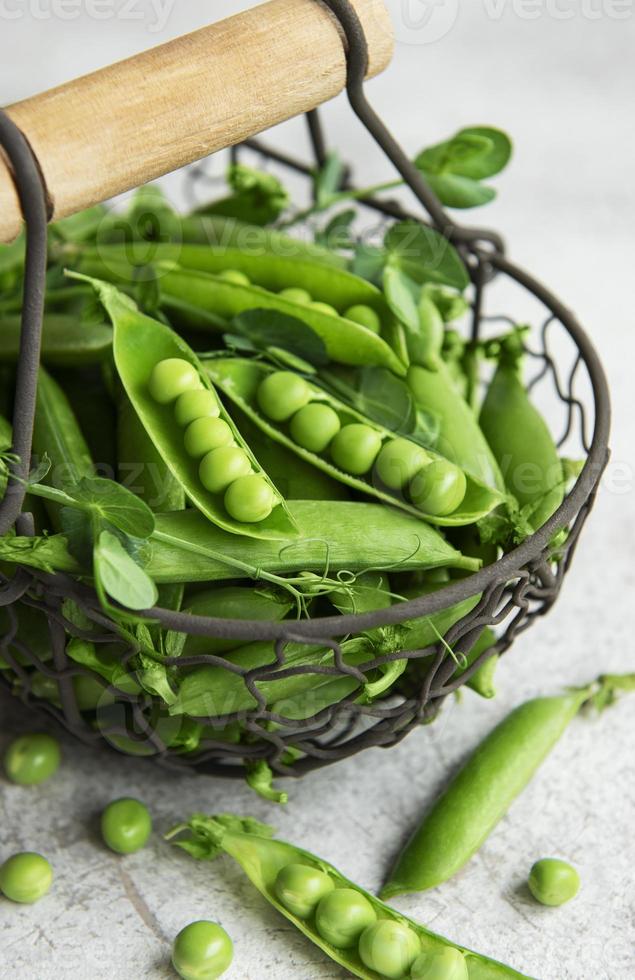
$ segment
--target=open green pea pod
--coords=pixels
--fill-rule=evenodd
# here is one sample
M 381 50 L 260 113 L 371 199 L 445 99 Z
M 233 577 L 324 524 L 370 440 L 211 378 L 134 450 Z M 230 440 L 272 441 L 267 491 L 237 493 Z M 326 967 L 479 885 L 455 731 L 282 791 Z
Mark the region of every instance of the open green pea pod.
M 332 960 L 345 968 L 350 974 L 363 980 L 386 980 L 386 976 L 405 977 L 417 956 L 455 950 L 463 959 L 467 980 L 521 980 L 524 975 L 503 964 L 445 939 L 396 911 L 348 879 L 329 863 L 306 851 L 289 843 L 271 838 L 272 829 L 252 819 L 223 814 L 216 816 L 195 815 L 187 822 L 173 829 L 167 836 L 169 840 L 183 833 L 188 835 L 174 842 L 196 859 L 213 860 L 223 852 L 235 860 L 267 901 Z M 334 939 L 331 928 L 325 928 L 329 917 L 319 912 L 323 907 L 321 899 L 346 888 L 344 902 L 359 909 L 357 926 L 345 940 L 347 948 L 333 945 L 322 933 L 328 933 Z M 279 876 L 286 868 L 307 868 L 310 888 L 297 904 L 285 895 Z M 372 944 L 355 941 L 355 931 L 365 937 L 364 928 L 374 929 L 380 923 L 395 924 L 394 935 L 373 949 Z M 374 958 L 378 967 L 381 960 L 403 961 L 390 974 L 368 966 L 366 960 Z M 402 947 L 393 951 L 385 947 L 391 942 Z M 343 931 L 341 918 L 338 929 L 336 922 L 333 931 Z
M 255 538 L 285 539 L 297 536 L 297 529 L 285 503 L 241 436 L 230 416 L 220 404 L 209 379 L 193 351 L 170 327 L 142 314 L 131 300 L 107 283 L 90 279 L 114 324 L 113 350 L 116 368 L 126 393 L 147 433 L 166 465 L 195 506 L 208 520 L 230 532 Z M 220 422 L 248 462 L 251 474 L 260 477 L 269 489 L 271 499 L 278 502 L 265 518 L 253 523 L 233 518 L 224 503 L 223 492 L 211 492 L 202 481 L 199 460 L 184 447 L 184 427 L 178 423 L 173 405 L 166 401 L 158 401 L 152 390 L 153 372 L 164 363 L 173 361 L 191 366 L 196 389 L 208 390 L 213 396 Z M 200 420 L 193 416 L 194 425 Z
M 503 501 L 504 497 L 499 491 L 487 486 L 468 473 L 463 478 L 465 489 L 463 497 L 455 508 L 448 513 L 434 513 L 423 505 L 417 507 L 403 494 L 391 490 L 378 476 L 371 459 L 368 468 L 370 472 L 357 475 L 345 471 L 334 461 L 329 446 L 318 452 L 306 448 L 293 438 L 294 419 L 277 422 L 266 415 L 260 407 L 259 393 L 264 382 L 276 374 L 276 369 L 261 361 L 240 358 L 218 357 L 205 362 L 205 367 L 213 381 L 233 403 L 255 423 L 260 430 L 324 473 L 356 490 L 393 505 L 431 523 L 448 526 L 458 526 L 472 524 L 489 513 Z M 390 443 L 395 444 L 398 438 L 394 434 L 336 398 L 310 380 L 298 377 L 306 393 L 305 404 L 326 406 L 334 419 L 334 440 L 338 439 L 347 426 L 361 426 L 375 438 L 377 453 Z M 443 457 L 431 450 L 424 450 L 412 442 L 412 453 L 426 462 L 442 461 Z M 400 437 L 399 442 L 404 444 L 408 441 Z M 413 483 L 417 477 L 413 471 Z
M 158 272 L 161 300 L 168 312 L 185 315 L 188 326 L 207 330 L 214 327 L 210 314 L 217 320 L 215 329 L 223 330 L 235 316 L 248 310 L 259 309 L 274 310 L 304 322 L 323 340 L 330 358 L 335 362 L 351 365 L 372 365 L 384 367 L 401 376 L 406 374 L 407 356 L 402 328 L 390 311 L 380 290 L 369 282 L 346 271 L 290 253 L 281 254 L 271 251 L 242 251 L 237 248 L 218 248 L 193 245 L 156 245 L 152 251 L 152 261 Z M 104 246 L 98 253 L 80 255 L 77 267 L 92 274 L 125 285 L 130 283 L 131 264 L 148 264 L 148 247 L 144 243 L 139 249 Z M 362 305 L 377 314 L 378 333 L 345 314 Z

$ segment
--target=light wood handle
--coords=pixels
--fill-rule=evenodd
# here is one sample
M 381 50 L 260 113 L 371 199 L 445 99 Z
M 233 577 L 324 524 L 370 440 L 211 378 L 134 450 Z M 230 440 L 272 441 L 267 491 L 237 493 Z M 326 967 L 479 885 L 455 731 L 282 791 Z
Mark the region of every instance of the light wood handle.
M 346 75 L 345 50 L 340 26 L 328 9 L 317 0 L 274 0 L 9 107 L 6 111 L 27 137 L 44 175 L 54 218 L 61 218 L 147 182 L 244 139 L 333 98 L 344 88 Z M 369 49 L 369 77 L 379 73 L 389 64 L 394 47 L 391 25 L 383 0 L 352 0 L 366 33 Z M 11 241 L 20 230 L 22 219 L 11 173 L 0 152 L 0 241 Z

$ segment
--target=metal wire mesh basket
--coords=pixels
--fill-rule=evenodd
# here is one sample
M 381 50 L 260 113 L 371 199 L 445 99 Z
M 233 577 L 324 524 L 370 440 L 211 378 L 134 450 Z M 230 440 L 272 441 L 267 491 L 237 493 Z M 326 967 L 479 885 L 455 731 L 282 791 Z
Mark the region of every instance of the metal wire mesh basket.
M 120 640 L 116 625 L 105 615 L 92 588 L 67 576 L 20 568 L 12 577 L 2 576 L 0 599 L 5 624 L 0 644 L 0 684 L 48 714 L 83 741 L 148 756 L 166 766 L 222 776 L 242 775 L 244 763 L 266 760 L 276 774 L 297 776 L 372 746 L 391 746 L 436 712 L 445 697 L 470 678 L 488 656 L 505 652 L 518 634 L 551 609 L 558 596 L 608 458 L 609 398 L 602 366 L 580 323 L 555 295 L 508 259 L 498 234 L 455 225 L 366 101 L 363 89 L 367 55 L 363 31 L 348 0 L 329 0 L 328 4 L 341 23 L 347 40 L 348 94 L 352 108 L 426 210 L 427 220 L 459 248 L 472 277 L 471 340 L 506 322 L 531 321 L 538 324 L 527 343 L 527 355 L 535 367 L 531 388 L 561 425 L 561 452 L 584 458 L 584 467 L 561 505 L 545 525 L 496 562 L 437 591 L 378 612 L 268 623 L 257 621 L 207 619 L 156 607 L 150 614 L 163 627 L 195 636 L 232 639 L 238 645 L 256 640 L 274 642 L 275 663 L 245 671 L 212 654 L 166 659 L 165 663 L 184 667 L 206 664 L 238 673 L 255 706 L 238 714 L 208 719 L 204 738 L 189 752 L 182 719 L 164 717 L 151 696 L 114 690 L 103 680 L 103 701 L 95 710 L 84 711 L 76 696 L 75 679 L 90 672 L 69 658 L 65 648 L 68 635 L 100 644 L 119 642 L 123 667 L 138 651 Z M 341 637 L 431 614 L 474 596 L 480 596 L 473 608 L 430 647 L 381 655 L 365 669 L 404 659 L 422 663 L 415 683 L 371 704 L 359 704 L 352 695 L 299 720 L 269 708 L 257 683 L 315 671 L 314 667 L 286 665 L 287 644 L 323 645 L 333 651 L 332 663 L 319 672 L 336 677 L 366 678 L 343 659 Z M 19 459 L 14 476 L 26 475 L 30 458 L 46 258 L 46 204 L 40 175 L 25 140 L 7 116 L 0 115 L 0 142 L 11 162 L 28 232 L 21 353 L 17 371 L 13 451 Z M 236 159 L 246 151 L 307 176 L 325 160 L 325 139 L 316 110 L 307 116 L 314 159 L 304 163 L 252 139 L 232 151 Z M 0 506 L 0 533 L 32 534 L 30 515 L 22 512 L 24 492 L 14 480 Z M 495 628 L 497 643 L 455 678 L 456 655 L 468 654 L 485 625 Z M 18 631 L 21 621 L 41 617 L 47 622 L 52 658 L 48 659 Z M 406 214 L 399 204 L 368 199 L 362 205 L 388 218 L 423 217 Z M 64 616 L 64 600 L 71 598 L 94 626 L 89 632 Z M 242 735 L 234 742 L 224 737 L 233 722 L 240 722 Z M 188 181 L 194 185 L 205 172 L 199 165 L 188 172 Z M 569 529 L 554 551 L 554 534 Z

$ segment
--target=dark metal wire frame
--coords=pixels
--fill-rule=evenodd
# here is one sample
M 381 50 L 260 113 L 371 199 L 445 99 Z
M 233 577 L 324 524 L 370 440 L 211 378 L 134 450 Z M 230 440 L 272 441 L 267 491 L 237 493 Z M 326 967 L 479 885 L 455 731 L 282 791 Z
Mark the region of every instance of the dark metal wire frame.
M 198 636 L 220 637 L 238 641 L 275 640 L 276 663 L 254 670 L 239 670 L 220 657 L 204 656 L 166 660 L 182 667 L 199 663 L 221 666 L 240 675 L 258 707 L 239 718 L 254 744 L 233 745 L 208 737 L 203 748 L 191 756 L 174 754 L 158 735 L 146 717 L 151 700 L 123 694 L 103 680 L 104 692 L 117 695 L 124 716 L 94 731 L 79 712 L 73 690 L 73 678 L 91 672 L 70 660 L 64 650 L 65 634 L 81 636 L 82 632 L 61 613 L 63 598 L 74 598 L 101 634 L 88 634 L 93 642 L 112 642 L 117 630 L 100 609 L 92 589 L 67 577 L 21 569 L 0 590 L 0 607 L 5 606 L 11 627 L 0 640 L 0 651 L 29 700 L 28 673 L 16 652 L 43 675 L 57 680 L 61 709 L 40 699 L 37 704 L 86 742 L 124 736 L 149 748 L 163 765 L 223 775 L 239 775 L 241 769 L 231 761 L 266 758 L 278 774 L 300 774 L 371 745 L 392 745 L 437 709 L 439 702 L 478 669 L 479 660 L 460 677 L 455 677 L 456 662 L 446 654 L 448 644 L 458 655 L 469 651 L 484 626 L 508 623 L 495 649 L 504 652 L 517 634 L 552 606 L 566 573 L 608 457 L 610 406 L 606 379 L 596 352 L 576 318 L 552 292 L 504 256 L 502 239 L 495 232 L 459 227 L 450 217 L 368 103 L 362 90 L 369 57 L 361 24 L 348 0 L 323 0 L 341 24 L 347 45 L 348 95 L 354 111 L 404 179 L 437 228 L 468 257 L 475 293 L 472 336 L 478 337 L 483 291 L 493 271 L 507 276 L 535 296 L 569 333 L 579 352 L 568 382 L 570 387 L 581 360 L 586 365 L 594 399 L 594 429 L 584 468 L 571 491 L 550 520 L 526 541 L 493 564 L 434 593 L 373 613 L 274 623 L 199 617 L 156 607 L 145 613 L 165 628 Z M 443 642 L 425 650 L 402 651 L 375 658 L 365 669 L 399 660 L 432 659 L 412 696 L 365 705 L 346 699 L 294 724 L 268 707 L 256 682 L 299 673 L 349 674 L 362 682 L 365 676 L 344 662 L 337 637 L 436 613 L 472 596 L 481 596 L 474 609 L 447 632 Z M 25 293 L 14 414 L 14 452 L 19 456 L 0 507 L 0 535 L 15 525 L 20 534 L 33 533 L 28 515 L 20 514 L 26 490 L 21 482 L 28 472 L 39 359 L 46 260 L 46 188 L 28 143 L 7 116 L 0 111 L 0 140 L 12 167 L 26 225 Z M 41 661 L 16 639 L 18 601 L 48 617 L 52 645 L 53 665 Z M 285 668 L 285 647 L 288 642 L 321 643 L 333 650 L 333 666 L 317 669 L 313 666 Z M 323 160 L 327 148 L 316 111 L 307 117 L 316 166 Z M 576 405 L 584 420 L 584 405 L 561 389 L 551 357 L 546 353 L 561 398 L 567 403 L 569 430 Z M 245 144 L 304 173 L 312 170 L 254 141 Z M 555 563 L 549 547 L 555 533 L 566 527 L 570 532 L 560 561 Z M 398 204 L 363 200 L 363 205 L 396 217 L 405 216 Z M 284 755 L 290 745 L 306 754 L 289 767 Z M 121 662 L 125 664 L 137 651 L 128 647 Z

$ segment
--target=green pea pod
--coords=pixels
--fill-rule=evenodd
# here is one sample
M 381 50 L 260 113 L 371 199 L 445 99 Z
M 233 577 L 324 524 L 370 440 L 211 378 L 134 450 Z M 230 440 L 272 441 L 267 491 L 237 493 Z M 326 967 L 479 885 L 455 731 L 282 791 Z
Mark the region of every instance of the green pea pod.
M 323 575 L 325 570 L 359 572 L 376 569 L 408 571 L 444 567 L 475 571 L 480 568 L 480 560 L 461 555 L 432 527 L 398 510 L 368 503 L 310 500 L 289 502 L 291 513 L 300 529 L 300 540 L 285 544 L 264 539 L 247 539 L 227 532 L 211 523 L 195 510 L 157 515 L 155 529 L 147 545 L 147 571 L 157 584 L 208 582 L 240 578 L 271 581 L 273 576 L 310 571 Z M 86 572 L 68 549 L 66 538 L 60 534 L 44 537 L 0 537 L 0 560 L 46 570 L 64 571 L 77 575 Z M 275 578 L 275 584 L 284 585 L 285 580 Z
M 197 246 L 155 245 L 152 249 L 151 260 L 158 272 L 162 299 L 169 306 L 171 300 L 186 301 L 191 311 L 204 311 L 198 327 L 209 330 L 210 323 L 205 310 L 227 321 L 244 311 L 254 309 L 272 309 L 302 321 L 321 337 L 332 360 L 345 364 L 383 366 L 402 376 L 406 374 L 402 329 L 388 309 L 381 291 L 370 283 L 348 272 L 298 257 L 284 257 L 272 252 L 255 254 L 234 249 L 219 249 Z M 82 271 L 124 286 L 131 283 L 136 258 L 141 266 L 148 263 L 148 245 L 139 249 L 133 245 L 124 249 L 106 246 L 95 253 L 81 253 L 77 265 Z M 381 335 L 343 316 L 348 309 L 359 304 L 371 307 L 381 318 Z M 314 300 L 334 307 L 336 314 L 325 312 L 278 295 L 289 286 L 306 290 Z M 229 282 L 219 276 L 228 269 L 244 273 L 251 281 L 247 284 Z M 188 320 L 190 327 L 198 326 L 193 313 Z
M 613 691 L 625 686 L 625 678 L 600 680 L 597 691 L 594 685 L 572 690 L 560 696 L 533 699 L 516 708 L 486 737 L 434 805 L 402 852 L 380 894 L 387 899 L 402 894 L 421 891 L 437 886 L 457 873 L 477 851 L 527 784 L 584 703 L 609 688 Z
M 33 453 L 40 458 L 48 457 L 52 466 L 44 481 L 58 489 L 63 489 L 77 483 L 83 478 L 94 474 L 94 466 L 88 446 L 75 415 L 63 390 L 44 369 L 40 368 L 38 379 L 37 395 L 33 437 Z M 47 500 L 46 507 L 54 527 L 60 528 L 60 505 Z
M 520 375 L 520 359 L 503 355 L 489 386 L 479 417 L 480 426 L 503 472 L 508 490 L 514 495 L 521 507 L 527 509 L 529 522 L 535 530 L 544 524 L 560 505 L 564 497 L 564 478 L 562 466 L 554 440 L 543 418 L 531 401 Z
M 185 676 L 179 687 L 177 699 L 168 709 L 172 715 L 184 714 L 202 720 L 254 710 L 258 707 L 258 701 L 247 688 L 242 676 L 222 666 L 206 666 L 196 667 Z M 290 667 L 317 667 L 316 673 L 307 672 L 292 676 L 258 680 L 254 684 L 267 705 L 309 692 L 324 681 L 325 675 L 319 670 L 332 669 L 331 679 L 338 678 L 339 670 L 335 665 L 333 649 L 318 646 L 290 643 L 285 648 L 284 662 L 279 669 L 282 676 Z M 276 664 L 274 643 L 258 641 L 225 654 L 224 661 L 245 671 Z M 368 640 L 353 639 L 342 643 L 343 662 L 347 665 L 361 669 L 376 657 Z M 356 687 L 360 688 L 360 681 L 352 677 Z
M 440 426 L 439 438 L 435 448 L 441 453 L 477 480 L 501 492 L 505 492 L 505 485 L 497 461 L 480 428 L 474 412 L 456 390 L 452 376 L 444 363 L 440 361 L 435 370 L 431 371 L 419 365 L 413 365 L 408 372 L 408 382 L 418 406 L 438 419 Z
M 249 619 L 276 622 L 283 620 L 293 609 L 294 604 L 287 595 L 271 588 L 230 585 L 209 590 L 195 594 L 187 600 L 187 611 L 194 615 L 214 618 L 231 619 Z M 240 645 L 240 641 L 227 639 L 188 635 L 183 650 L 183 656 L 192 656 L 202 654 L 218 655 L 234 649 Z
M 109 326 L 99 323 L 83 323 L 77 316 L 48 314 L 44 319 L 42 337 L 42 361 L 53 366 L 78 366 L 100 362 L 108 356 L 112 347 L 112 331 Z M 19 315 L 9 316 L 0 316 L 0 361 L 14 363 L 18 359 L 20 341 L 21 319 Z
M 223 494 L 213 494 L 204 488 L 199 475 L 199 463 L 186 453 L 183 443 L 183 428 L 177 423 L 172 405 L 160 404 L 150 394 L 150 380 L 153 370 L 161 361 L 173 358 L 189 362 L 199 374 L 201 386 L 213 391 L 209 378 L 192 350 L 171 328 L 140 313 L 131 300 L 107 283 L 88 279 L 92 283 L 113 322 L 114 331 L 113 350 L 116 367 L 127 395 L 147 433 L 166 465 L 192 502 L 207 519 L 227 531 L 252 538 L 282 539 L 296 537 L 297 530 L 284 501 L 251 452 L 228 413 L 221 406 L 220 417 L 231 430 L 235 442 L 245 453 L 251 462 L 252 470 L 266 481 L 280 503 L 266 519 L 254 524 L 240 522 L 230 517 L 223 504 Z
M 181 484 L 166 465 L 140 421 L 129 399 L 122 392 L 118 406 L 117 433 L 119 482 L 144 500 L 153 511 L 169 512 L 183 510 L 185 506 L 185 494 Z M 158 606 L 180 610 L 184 589 L 182 582 L 162 586 L 159 591 Z
M 289 508 L 300 530 L 300 540 L 287 545 L 261 539 L 247 540 L 228 533 L 210 523 L 194 510 L 157 516 L 157 527 L 150 541 L 147 571 L 157 583 L 180 581 L 189 582 L 219 581 L 239 577 L 238 562 L 244 566 L 242 577 L 257 577 L 261 569 L 278 575 L 302 570 L 324 573 L 325 569 L 358 572 L 370 569 L 398 569 L 403 571 L 439 567 L 455 567 L 476 571 L 480 566 L 478 559 L 466 558 L 450 546 L 436 530 L 408 514 L 376 504 L 330 501 L 290 501 Z M 24 561 L 37 560 L 37 548 L 21 548 L 0 542 L 0 558 L 11 555 L 13 550 L 22 555 Z M 42 542 L 42 558 L 48 547 Z
M 377 498 L 431 523 L 447 526 L 458 526 L 472 524 L 495 509 L 504 500 L 501 494 L 478 482 L 468 474 L 465 496 L 456 510 L 445 516 L 434 515 L 417 508 L 402 496 L 396 496 L 369 475 L 357 477 L 343 471 L 335 465 L 327 451 L 319 455 L 300 446 L 290 437 L 288 426 L 273 422 L 264 415 L 258 406 L 258 391 L 263 380 L 274 373 L 276 369 L 261 361 L 218 357 L 204 362 L 205 367 L 214 383 L 263 432 L 305 461 L 335 479 L 358 491 Z M 362 424 L 376 431 L 384 444 L 397 438 L 395 434 L 344 403 L 328 392 L 307 380 L 311 403 L 317 402 L 328 405 L 336 412 L 342 426 L 349 424 Z M 425 450 L 432 461 L 441 458 L 434 450 Z
M 5 453 L 11 449 L 13 439 L 12 432 L 12 426 L 4 416 L 0 415 L 0 453 Z M 4 466 L 0 466 L 0 499 L 2 499 L 6 490 L 8 478 L 8 469 Z
M 489 656 L 467 680 L 466 685 L 476 693 L 487 699 L 495 698 L 496 692 L 494 684 L 494 676 L 498 667 L 499 655 L 495 652 Z M 459 668 L 454 676 L 459 676 L 463 673 L 483 654 L 494 647 L 497 641 L 497 637 L 491 628 L 486 627 L 466 657 L 465 668 Z
M 350 500 L 350 494 L 347 488 L 339 481 L 333 479 L 263 432 L 249 416 L 234 406 L 233 416 L 241 432 L 249 444 L 258 445 L 258 458 L 286 500 Z
M 196 815 L 187 822 L 176 827 L 166 835 L 168 840 L 182 834 L 188 835 L 174 842 L 196 859 L 212 860 L 223 852 L 235 860 L 267 901 L 332 960 L 346 969 L 350 974 L 363 980 L 382 980 L 382 975 L 365 965 L 356 946 L 348 949 L 337 948 L 323 938 L 318 929 L 314 915 L 302 919 L 290 911 L 277 896 L 276 880 L 281 871 L 291 865 L 303 865 L 317 870 L 330 877 L 329 889 L 350 889 L 370 904 L 377 920 L 400 924 L 415 933 L 421 952 L 441 952 L 450 948 L 463 954 L 469 980 L 522 980 L 524 975 L 494 960 L 445 939 L 396 911 L 345 877 L 332 865 L 308 852 L 287 842 L 271 839 L 272 829 L 250 818 L 241 818 L 225 814 L 211 817 Z

